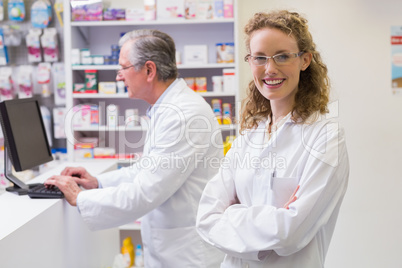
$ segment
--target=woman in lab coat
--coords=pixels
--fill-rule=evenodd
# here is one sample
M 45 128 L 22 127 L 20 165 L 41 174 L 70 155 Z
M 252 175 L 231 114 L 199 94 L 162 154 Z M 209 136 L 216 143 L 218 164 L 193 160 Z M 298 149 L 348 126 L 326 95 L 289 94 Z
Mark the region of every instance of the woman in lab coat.
M 249 53 L 245 58 L 251 68 L 253 80 L 249 85 L 247 97 L 244 102 L 241 123 L 241 136 L 236 139 L 226 156 L 218 174 L 208 183 L 201 198 L 197 218 L 197 229 L 202 238 L 227 254 L 220 267 L 268 267 L 281 268 L 298 267 L 319 268 L 324 267 L 325 258 L 348 182 L 349 166 L 344 134 L 336 119 L 337 115 L 328 113 L 329 91 L 329 80 L 327 76 L 327 68 L 316 49 L 307 25 L 307 20 L 298 14 L 285 11 L 277 11 L 269 13 L 256 13 L 244 28 L 247 36 L 246 45 Z

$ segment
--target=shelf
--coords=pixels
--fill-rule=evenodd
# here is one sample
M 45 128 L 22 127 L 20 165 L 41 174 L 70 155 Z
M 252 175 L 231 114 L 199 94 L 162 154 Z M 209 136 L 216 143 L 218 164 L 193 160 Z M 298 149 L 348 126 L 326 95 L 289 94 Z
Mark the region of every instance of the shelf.
M 74 99 L 92 99 L 105 98 L 109 99 L 114 98 L 128 98 L 128 93 L 121 93 L 111 94 L 93 93 L 74 93 L 72 94 Z
M 221 130 L 233 130 L 237 128 L 237 125 L 235 124 L 231 124 L 229 125 L 220 125 Z
M 235 63 L 207 63 L 209 64 L 197 65 L 189 65 L 181 64 L 177 65 L 177 68 L 180 69 L 208 69 L 231 68 L 235 68 Z
M 118 65 L 72 65 L 72 70 L 89 70 L 117 70 L 121 67 Z
M 235 63 L 207 63 L 209 64 L 197 65 L 191 65 L 181 64 L 177 65 L 178 70 L 179 69 L 206 69 L 235 68 Z M 89 70 L 87 69 L 94 70 L 117 70 L 121 67 L 118 65 L 73 65 L 71 70 Z
M 131 127 L 122 126 L 118 126 L 114 128 L 113 127 L 101 126 L 95 126 L 91 127 L 74 127 L 73 130 L 76 131 L 82 131 L 80 132 L 89 131 L 96 131 L 100 132 L 111 131 L 147 131 L 147 129 L 143 127 L 139 126 Z M 231 125 L 220 125 L 220 128 L 223 130 L 229 130 L 236 129 L 238 125 L 234 124 L 229 124 Z
M 115 161 L 118 164 L 132 164 L 136 162 L 138 158 L 128 158 L 124 159 L 116 158 L 79 158 L 74 160 L 77 162 L 94 163 L 104 162 L 107 163 L 111 161 Z
M 123 20 L 119 21 L 71 21 L 70 24 L 73 27 L 91 27 L 114 26 L 132 26 L 139 25 L 137 26 L 152 25 L 170 25 L 193 24 L 209 24 L 230 23 L 234 23 L 234 18 L 224 18 L 222 19 L 212 19 L 208 20 L 204 19 L 205 20 L 197 19 L 188 19 L 190 20 L 182 19 L 159 20 L 147 21 L 127 21 Z
M 73 130 L 76 131 L 117 131 L 146 131 L 147 129 L 143 127 L 139 126 L 130 127 L 124 126 L 111 127 L 103 126 L 94 126 L 92 127 L 74 127 Z
M 120 226 L 119 229 L 122 230 L 140 230 L 141 228 L 141 224 L 136 222 L 135 222 L 133 223 L 132 223 Z
M 128 93 L 105 94 L 99 93 L 73 93 L 73 98 L 76 99 L 98 99 L 105 98 L 110 99 L 115 98 L 119 99 L 128 98 Z M 237 93 L 231 92 L 197 92 L 200 96 L 207 97 L 218 97 L 231 96 L 235 97 Z
M 236 93 L 232 92 L 199 92 L 196 94 L 199 94 L 204 97 L 216 97 L 231 96 L 235 97 L 236 95 Z

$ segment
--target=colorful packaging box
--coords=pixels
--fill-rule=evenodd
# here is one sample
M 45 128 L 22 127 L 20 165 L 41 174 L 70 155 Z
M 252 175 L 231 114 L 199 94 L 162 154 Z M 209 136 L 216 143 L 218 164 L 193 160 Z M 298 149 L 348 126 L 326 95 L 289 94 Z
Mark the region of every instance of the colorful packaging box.
M 196 77 L 195 80 L 195 91 L 198 92 L 207 92 L 207 78 L 205 77 Z
M 88 93 L 97 93 L 98 91 L 98 75 L 97 70 L 85 70 L 85 92 Z
M 71 20 L 74 21 L 102 21 L 103 5 L 102 0 L 98 1 L 94 0 L 95 1 L 88 1 L 88 3 L 85 2 L 87 1 L 77 0 L 72 0 L 70 1 L 71 5 Z
M 184 79 L 190 89 L 191 88 L 193 90 L 195 90 L 195 78 L 193 77 L 185 77 Z

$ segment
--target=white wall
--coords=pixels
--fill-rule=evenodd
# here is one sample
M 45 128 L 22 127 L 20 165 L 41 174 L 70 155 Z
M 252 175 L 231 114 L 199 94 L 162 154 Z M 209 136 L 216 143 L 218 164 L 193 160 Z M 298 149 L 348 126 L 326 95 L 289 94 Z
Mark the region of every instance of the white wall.
M 332 82 L 335 98 L 339 99 L 339 114 L 340 120 L 345 129 L 350 160 L 351 170 L 348 189 L 327 257 L 325 268 L 373 268 L 384 267 L 389 268 L 402 267 L 402 194 L 402 97 L 394 96 L 391 91 L 390 25 L 402 25 L 402 0 L 341 0 L 335 1 L 301 0 L 238 0 L 239 31 L 240 59 L 245 55 L 243 28 L 248 19 L 256 12 L 284 8 L 300 12 L 306 16 L 318 48 L 327 64 Z M 244 88 L 250 78 L 248 64 L 240 63 L 240 87 Z

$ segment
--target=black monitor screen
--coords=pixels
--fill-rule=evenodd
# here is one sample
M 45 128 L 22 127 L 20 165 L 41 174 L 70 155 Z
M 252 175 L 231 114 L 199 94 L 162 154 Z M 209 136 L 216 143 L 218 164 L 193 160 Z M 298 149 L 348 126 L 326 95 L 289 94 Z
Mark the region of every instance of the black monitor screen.
M 12 163 L 16 171 L 20 171 L 32 168 L 50 161 L 53 160 L 40 110 L 40 106 L 38 102 L 35 98 L 30 98 L 28 99 L 23 99 L 3 101 L 0 105 L 0 109 L 3 132 L 5 139 L 5 146 L 7 146 Z

